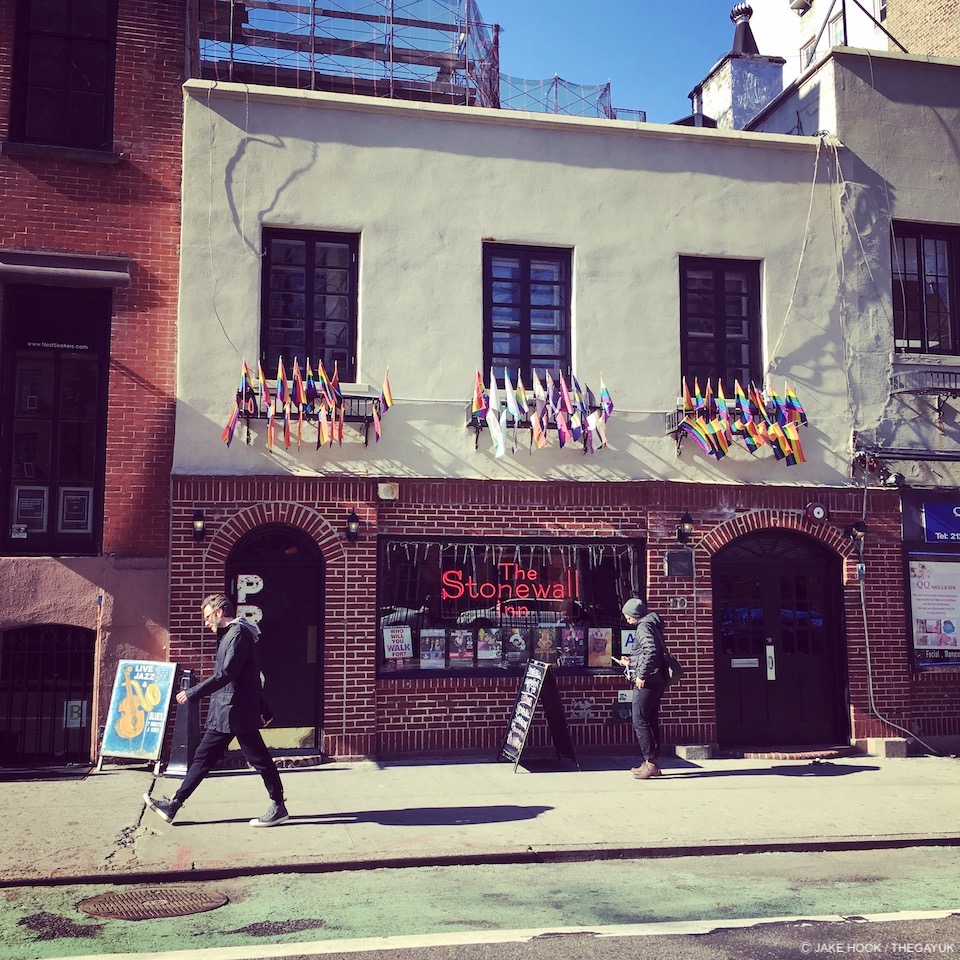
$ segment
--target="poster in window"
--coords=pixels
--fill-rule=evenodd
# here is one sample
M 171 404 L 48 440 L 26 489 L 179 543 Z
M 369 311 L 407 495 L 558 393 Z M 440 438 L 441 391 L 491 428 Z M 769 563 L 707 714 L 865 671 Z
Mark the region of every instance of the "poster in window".
M 533 655 L 534 659 L 543 663 L 556 663 L 559 650 L 557 633 L 559 628 L 553 626 L 541 626 L 537 628 L 535 649 Z
M 634 629 L 621 629 L 621 657 L 628 657 L 632 654 L 636 635 Z
M 446 664 L 445 660 L 446 654 L 446 630 L 442 628 L 425 628 L 420 630 L 420 668 L 425 669 L 443 669 Z
M 387 661 L 387 666 L 393 669 L 401 669 L 412 665 L 413 657 L 412 630 L 408 624 L 383 627 L 384 654 Z
M 960 563 L 954 562 L 910 558 L 909 573 L 911 604 L 911 621 L 915 662 L 920 666 L 957 665 L 960 661 Z
M 25 525 L 28 532 L 45 532 L 47 523 L 47 496 L 48 492 L 45 487 L 31 486 L 17 486 L 15 492 L 14 523 Z
M 90 533 L 92 529 L 92 512 L 93 488 L 87 487 L 65 487 L 60 489 L 59 505 L 58 532 L 65 533 Z
M 529 658 L 530 638 L 530 631 L 517 627 L 505 631 L 506 639 L 504 646 L 504 658 L 508 664 L 525 664 Z
M 585 628 L 581 627 L 568 626 L 560 628 L 560 648 L 558 660 L 558 665 L 571 667 L 584 665 L 586 647 Z
M 591 627 L 588 631 L 588 667 L 611 667 L 612 643 L 613 632 L 611 627 Z
M 474 664 L 474 637 L 472 629 L 460 629 L 450 630 L 449 653 L 450 666 L 454 668 L 472 668 Z
M 503 649 L 501 632 L 498 628 L 482 627 L 477 630 L 477 655 L 478 661 L 490 661 L 501 661 L 503 657 Z

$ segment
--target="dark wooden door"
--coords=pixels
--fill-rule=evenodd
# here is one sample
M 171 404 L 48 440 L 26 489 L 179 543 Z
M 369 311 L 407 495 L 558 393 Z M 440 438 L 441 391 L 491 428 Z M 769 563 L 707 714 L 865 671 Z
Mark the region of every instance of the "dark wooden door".
M 238 601 L 238 612 L 259 627 L 258 658 L 264 681 L 264 697 L 274 714 L 273 727 L 315 728 L 315 746 L 319 744 L 323 719 L 322 672 L 323 561 L 315 545 L 300 533 L 290 528 L 274 527 L 255 531 L 239 542 L 231 553 L 226 566 L 228 590 Z
M 845 694 L 846 660 L 837 598 L 840 573 L 838 561 L 816 544 L 798 536 L 776 531 L 742 539 L 715 557 L 713 570 L 718 737 L 722 745 L 810 745 L 834 743 L 846 740 Z

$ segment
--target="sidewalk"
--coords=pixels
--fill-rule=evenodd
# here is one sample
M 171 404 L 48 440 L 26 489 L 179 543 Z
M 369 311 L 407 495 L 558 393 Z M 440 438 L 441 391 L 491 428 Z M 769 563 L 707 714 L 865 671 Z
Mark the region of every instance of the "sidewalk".
M 960 760 L 942 757 L 895 759 L 845 757 L 829 761 L 703 760 L 664 759 L 664 777 L 639 783 L 630 776 L 631 758 L 586 757 L 578 772 L 568 760 L 517 767 L 492 761 L 344 762 L 282 771 L 291 819 L 277 828 L 253 829 L 246 822 L 262 812 L 268 803 L 260 778 L 248 771 L 215 773 L 205 780 L 171 826 L 144 807 L 141 794 L 172 795 L 179 782 L 138 767 L 105 766 L 102 772 L 66 771 L 57 779 L 19 779 L 30 774 L 0 769 L 0 788 L 5 820 L 0 850 L 0 887 L 88 881 L 144 882 L 266 872 L 317 871 L 474 862 L 523 862 L 551 860 L 928 844 L 960 844 L 956 815 Z

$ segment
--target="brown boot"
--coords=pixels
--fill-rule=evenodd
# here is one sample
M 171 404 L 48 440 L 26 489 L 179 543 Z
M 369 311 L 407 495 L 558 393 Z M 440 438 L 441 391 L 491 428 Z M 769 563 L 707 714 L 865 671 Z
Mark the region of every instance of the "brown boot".
M 662 773 L 657 763 L 652 761 L 646 761 L 641 767 L 634 770 L 633 775 L 635 779 L 648 779 L 654 777 L 660 777 Z

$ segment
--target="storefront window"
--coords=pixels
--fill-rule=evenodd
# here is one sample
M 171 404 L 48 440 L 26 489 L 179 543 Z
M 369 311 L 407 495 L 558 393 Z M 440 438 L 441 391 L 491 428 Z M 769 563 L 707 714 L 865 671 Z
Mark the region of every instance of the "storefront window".
M 611 669 L 611 659 L 628 646 L 630 637 L 619 613 L 624 600 L 641 592 L 644 580 L 642 544 L 622 541 L 438 541 L 425 538 L 381 539 L 378 627 L 380 672 L 518 670 L 530 659 L 538 659 L 572 672 Z

